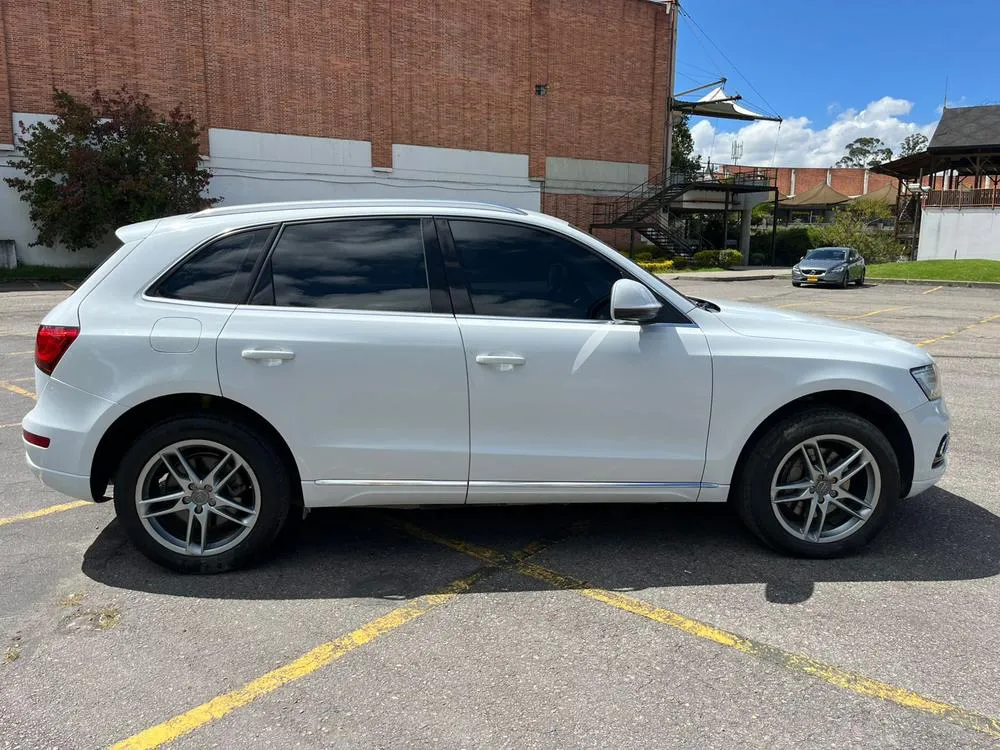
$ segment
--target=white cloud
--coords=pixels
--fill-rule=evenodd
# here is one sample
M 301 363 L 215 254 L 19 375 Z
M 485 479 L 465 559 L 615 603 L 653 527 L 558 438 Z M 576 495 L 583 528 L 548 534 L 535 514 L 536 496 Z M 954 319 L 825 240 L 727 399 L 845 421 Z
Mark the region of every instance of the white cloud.
M 918 132 L 931 136 L 937 123 L 919 124 L 904 119 L 912 110 L 913 102 L 886 96 L 869 103 L 863 110 L 848 109 L 839 113 L 829 126 L 817 130 L 807 117 L 787 118 L 781 125 L 779 134 L 777 123 L 760 121 L 751 123 L 731 132 L 720 132 L 713 121 L 701 118 L 690 126 L 696 152 L 714 163 L 728 163 L 734 139 L 743 142 L 742 164 L 770 166 L 772 162 L 776 166 L 830 167 L 843 155 L 847 144 L 861 136 L 872 136 L 880 138 L 895 151 L 906 136 Z

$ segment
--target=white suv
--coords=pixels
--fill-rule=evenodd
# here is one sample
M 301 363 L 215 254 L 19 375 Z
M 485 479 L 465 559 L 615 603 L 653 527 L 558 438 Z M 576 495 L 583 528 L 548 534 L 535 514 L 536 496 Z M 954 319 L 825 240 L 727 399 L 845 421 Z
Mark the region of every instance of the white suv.
M 686 297 L 593 238 L 550 216 L 491 205 L 447 202 L 341 201 L 228 207 L 131 225 L 117 231 L 123 245 L 79 289 L 47 315 L 37 334 L 36 406 L 22 421 L 28 463 L 46 484 L 70 496 L 101 501 L 112 483 L 117 514 L 135 544 L 149 557 L 175 570 L 209 572 L 233 568 L 265 553 L 290 517 L 315 507 L 518 503 L 732 501 L 751 530 L 766 543 L 792 554 L 825 558 L 859 548 L 883 526 L 896 500 L 930 488 L 945 471 L 949 421 L 931 357 L 909 344 L 869 330 L 750 305 L 718 304 Z

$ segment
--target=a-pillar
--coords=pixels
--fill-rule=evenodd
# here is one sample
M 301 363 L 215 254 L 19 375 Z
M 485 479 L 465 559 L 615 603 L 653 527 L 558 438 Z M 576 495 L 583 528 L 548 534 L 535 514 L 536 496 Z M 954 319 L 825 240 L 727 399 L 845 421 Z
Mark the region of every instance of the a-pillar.
M 750 241 L 751 233 L 752 211 L 752 207 L 743 207 L 741 214 L 739 249 L 743 260 L 743 265 L 750 265 Z M 748 203 L 744 198 L 744 206 Z

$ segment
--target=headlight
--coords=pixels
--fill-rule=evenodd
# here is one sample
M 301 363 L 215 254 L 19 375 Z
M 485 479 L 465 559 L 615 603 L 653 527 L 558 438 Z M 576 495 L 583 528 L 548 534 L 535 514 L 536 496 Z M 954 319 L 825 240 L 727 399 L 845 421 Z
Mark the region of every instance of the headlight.
M 800 269 L 799 265 L 796 265 L 792 267 L 792 271 L 795 272 L 799 272 L 800 270 Z
M 840 264 L 830 269 L 831 274 L 832 273 L 838 273 L 843 271 L 847 269 L 845 264 Z
M 911 374 L 926 396 L 930 400 L 934 400 L 941 397 L 941 385 L 940 378 L 936 364 L 931 364 L 911 369 Z

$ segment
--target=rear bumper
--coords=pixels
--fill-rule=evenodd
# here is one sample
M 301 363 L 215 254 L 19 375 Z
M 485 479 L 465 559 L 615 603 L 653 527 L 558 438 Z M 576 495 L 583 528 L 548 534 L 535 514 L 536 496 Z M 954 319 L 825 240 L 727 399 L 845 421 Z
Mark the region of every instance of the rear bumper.
M 22 420 L 24 430 L 50 439 L 50 446 L 44 448 L 24 442 L 27 464 L 44 484 L 64 494 L 80 499 L 93 500 L 89 477 L 97 445 L 107 429 L 125 410 L 120 405 L 85 392 L 50 377 L 35 406 Z

